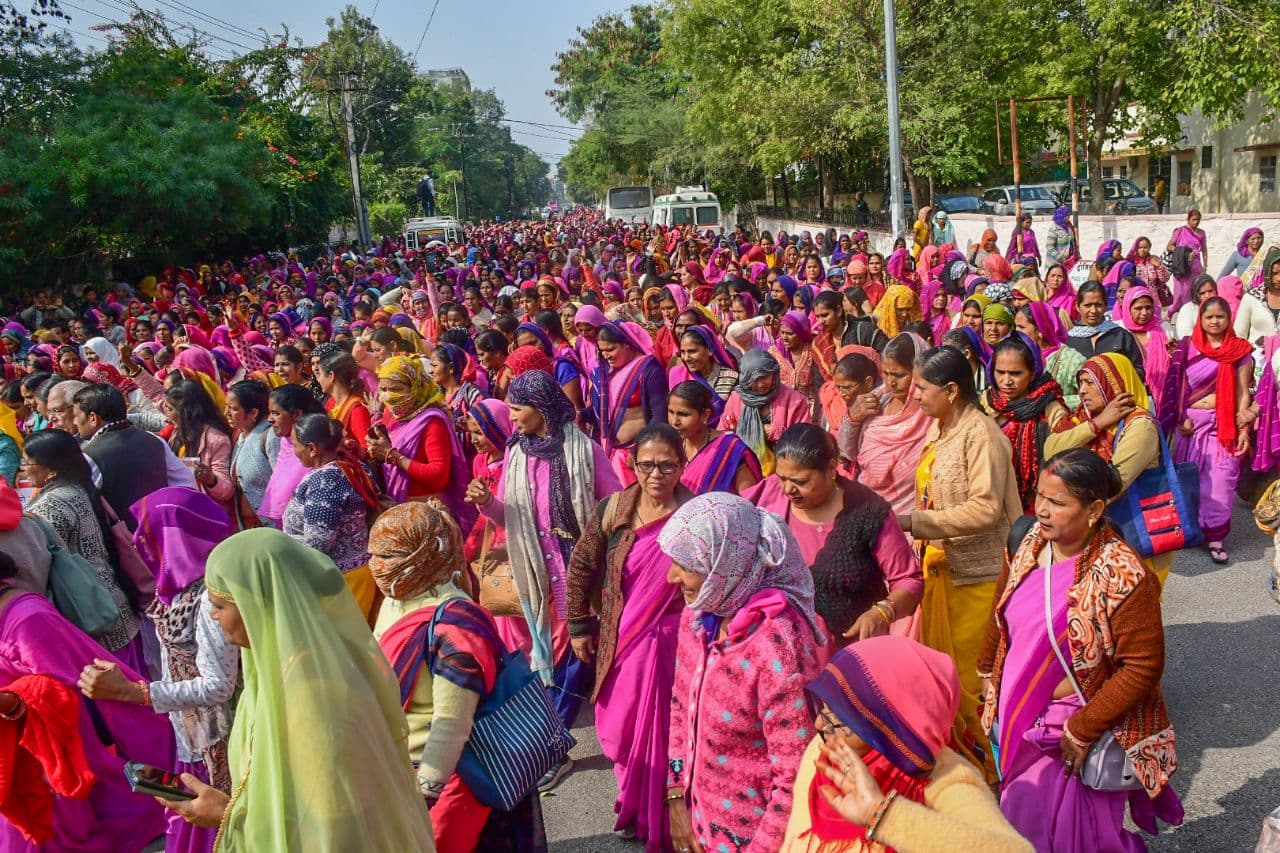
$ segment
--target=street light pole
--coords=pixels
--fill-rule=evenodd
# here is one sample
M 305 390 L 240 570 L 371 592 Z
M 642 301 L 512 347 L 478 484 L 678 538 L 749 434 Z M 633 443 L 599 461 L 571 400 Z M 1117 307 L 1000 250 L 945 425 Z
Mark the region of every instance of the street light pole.
M 892 231 L 895 238 L 904 236 L 906 226 L 904 212 L 902 155 L 901 150 L 898 83 L 898 65 L 896 39 L 896 16 L 894 0 L 884 0 L 885 42 L 890 171 L 890 191 Z

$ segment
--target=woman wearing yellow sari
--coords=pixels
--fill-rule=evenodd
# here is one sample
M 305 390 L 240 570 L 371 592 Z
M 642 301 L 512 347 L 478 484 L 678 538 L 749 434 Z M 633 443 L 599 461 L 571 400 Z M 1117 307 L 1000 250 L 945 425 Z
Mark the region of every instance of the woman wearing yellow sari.
M 977 673 L 977 661 L 991 615 L 996 585 L 1010 526 L 1022 513 L 1009 443 L 994 420 L 983 412 L 967 360 L 958 350 L 944 346 L 927 350 L 915 361 L 915 396 L 922 410 L 934 420 L 916 475 L 918 509 L 898 519 L 921 549 L 925 579 L 921 608 L 921 642 L 954 658 L 960 674 L 962 690 L 955 738 L 964 753 L 983 766 L 992 782 L 994 766 L 978 712 L 981 683 Z
M 393 674 L 333 561 L 276 530 L 265 528 L 241 532 L 214 548 L 207 562 L 206 585 L 213 615 L 230 642 L 242 648 L 244 686 L 228 744 L 233 789 L 230 797 L 186 773 L 181 779 L 197 796 L 196 800 L 161 802 L 197 826 L 219 826 L 216 853 L 248 851 L 435 851 L 429 816 L 408 759 L 407 728 Z

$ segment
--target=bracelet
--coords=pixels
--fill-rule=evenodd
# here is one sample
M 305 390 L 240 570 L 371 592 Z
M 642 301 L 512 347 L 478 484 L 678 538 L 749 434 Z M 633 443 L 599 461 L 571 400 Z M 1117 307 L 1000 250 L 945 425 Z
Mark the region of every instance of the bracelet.
M 1101 430 L 1097 425 L 1092 418 L 1089 418 L 1087 422 L 1091 429 L 1095 438 L 1101 437 Z
M 12 721 L 22 718 L 25 713 L 26 709 L 25 701 L 18 695 L 17 701 L 12 711 L 7 713 L 0 712 L 0 719 Z
M 677 800 L 683 800 L 685 797 L 685 791 L 681 790 L 677 791 L 672 791 L 667 794 L 665 798 L 665 802 L 671 802 Z
M 145 680 L 140 680 L 134 683 L 143 692 L 143 700 L 142 704 L 149 707 L 152 703 L 150 687 L 150 683 Z
M 874 841 L 874 834 L 887 812 L 890 806 L 898 796 L 898 791 L 894 790 L 889 793 L 881 802 L 877 808 L 870 823 L 867 828 L 865 835 L 867 841 Z
M 888 613 L 886 613 L 885 609 L 881 603 L 877 602 L 870 607 L 867 612 L 875 612 L 882 616 L 882 617 L 886 622 L 886 624 L 891 624 L 893 620 Z
M 897 617 L 895 603 L 889 598 L 885 598 L 876 603 L 879 605 L 885 606 L 888 610 L 890 617 L 890 621 L 894 621 Z

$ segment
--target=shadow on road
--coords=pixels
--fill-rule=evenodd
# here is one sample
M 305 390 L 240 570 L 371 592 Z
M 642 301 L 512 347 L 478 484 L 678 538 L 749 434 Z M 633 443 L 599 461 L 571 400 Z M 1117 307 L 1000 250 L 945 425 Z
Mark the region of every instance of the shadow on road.
M 1280 679 L 1280 658 L 1270 653 L 1280 632 L 1280 614 L 1241 622 L 1185 624 L 1166 626 L 1166 667 L 1163 686 L 1173 717 L 1180 766 L 1173 779 L 1175 788 L 1183 797 L 1202 768 L 1207 750 L 1239 750 L 1238 756 L 1232 756 L 1233 773 L 1241 781 L 1238 787 L 1216 801 L 1227 812 L 1197 819 L 1189 816 L 1187 824 L 1152 845 L 1158 850 L 1252 850 L 1263 818 L 1280 800 L 1280 770 L 1269 768 L 1270 760 L 1261 756 L 1251 759 L 1249 750 L 1280 729 L 1280 704 L 1275 702 L 1275 687 Z M 1256 820 L 1243 819 L 1243 815 L 1256 815 Z M 1193 660 L 1197 665 L 1178 665 Z

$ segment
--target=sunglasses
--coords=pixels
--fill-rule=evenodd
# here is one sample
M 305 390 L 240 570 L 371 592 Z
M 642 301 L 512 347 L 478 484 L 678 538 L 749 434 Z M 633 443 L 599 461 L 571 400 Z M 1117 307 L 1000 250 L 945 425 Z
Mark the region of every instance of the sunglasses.
M 656 462 L 647 460 L 634 462 L 634 466 L 637 471 L 647 476 L 652 475 L 656 470 L 664 476 L 672 476 L 680 467 L 678 463 L 663 461 L 665 462 Z

